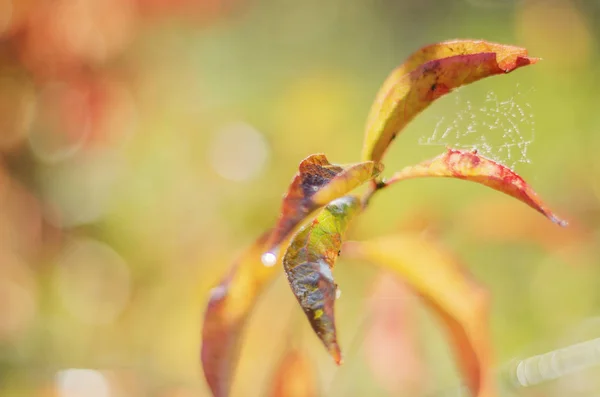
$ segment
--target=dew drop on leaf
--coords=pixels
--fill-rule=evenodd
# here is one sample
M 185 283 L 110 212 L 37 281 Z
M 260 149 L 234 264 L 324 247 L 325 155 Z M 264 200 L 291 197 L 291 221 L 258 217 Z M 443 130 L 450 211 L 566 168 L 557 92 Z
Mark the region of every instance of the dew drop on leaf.
M 266 252 L 268 253 L 264 253 L 261 257 L 261 260 L 264 266 L 271 267 L 275 265 L 277 260 L 277 256 L 272 252 Z

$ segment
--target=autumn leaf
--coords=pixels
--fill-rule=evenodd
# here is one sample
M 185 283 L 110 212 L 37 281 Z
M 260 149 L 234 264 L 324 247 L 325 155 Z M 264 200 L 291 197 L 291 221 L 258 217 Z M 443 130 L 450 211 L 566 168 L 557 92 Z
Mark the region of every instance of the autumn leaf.
M 416 311 L 414 293 L 400 280 L 388 272 L 381 272 L 371 287 L 371 292 L 367 302 L 367 310 L 369 314 L 369 320 L 365 334 L 364 347 L 364 353 L 365 361 L 378 384 L 390 395 L 405 395 L 416 396 L 423 395 L 427 377 L 422 348 L 422 341 Z
M 314 369 L 305 355 L 298 349 L 292 348 L 287 350 L 283 358 L 279 364 L 273 377 L 273 382 L 271 386 L 270 397 L 315 397 L 319 395 L 317 382 Z
M 492 363 L 491 352 L 488 330 L 488 295 L 483 289 L 472 281 L 451 254 L 438 245 L 420 235 L 410 234 L 399 234 L 364 242 L 346 242 L 343 247 L 345 253 L 348 257 L 365 260 L 395 273 L 433 308 L 446 326 L 451 337 L 467 384 L 473 395 L 480 397 L 490 397 L 495 395 L 493 376 L 490 371 Z
M 523 48 L 480 40 L 452 40 L 433 44 L 421 48 L 409 56 L 402 65 L 393 70 L 384 82 L 377 94 L 368 119 L 370 121 L 378 115 L 379 104 L 383 103 L 390 89 L 406 74 L 411 72 L 422 64 L 434 60 L 456 56 L 477 54 L 482 53 L 495 53 L 500 67 L 505 67 L 506 62 L 511 62 L 510 59 L 515 56 L 527 57 L 527 50 Z
M 557 217 L 541 200 L 532 188 L 517 174 L 509 168 L 492 160 L 479 155 L 476 151 L 463 151 L 449 148 L 444 154 L 416 165 L 406 167 L 392 176 L 385 184 L 390 185 L 402 180 L 420 177 L 444 177 L 455 178 L 479 183 L 518 199 L 545 216 L 553 222 L 561 226 L 566 226 L 567 222 Z
M 331 164 L 324 154 L 313 154 L 302 161 L 299 166 L 299 170 L 293 179 L 286 194 L 283 199 L 281 214 L 267 245 L 269 252 L 263 256 L 263 262 L 268 265 L 272 265 L 278 249 L 282 241 L 294 231 L 311 213 L 337 198 L 341 197 L 362 184 L 378 175 L 382 170 L 382 165 L 371 161 L 345 165 L 339 165 Z
M 341 352 L 337 340 L 334 316 L 334 306 L 337 290 L 337 286 L 334 281 L 332 271 L 340 250 L 343 236 L 351 220 L 361 208 L 360 200 L 353 196 L 346 196 L 333 201 L 326 206 L 311 223 L 303 227 L 292 239 L 283 260 L 283 265 L 291 288 L 307 317 L 313 329 L 337 364 L 341 364 L 342 360 Z
M 508 73 L 520 67 L 535 63 L 539 59 L 527 57 L 527 50 L 523 48 L 479 41 L 460 40 L 440 43 L 425 47 L 410 56 L 406 62 L 390 74 L 379 91 L 370 111 L 367 121 L 362 158 L 366 160 L 380 161 L 388 147 L 396 136 L 416 115 L 427 107 L 436 99 L 448 93 L 453 89 L 493 75 Z
M 205 377 L 214 397 L 228 396 L 238 358 L 241 335 L 248 316 L 252 310 L 259 295 L 271 280 L 279 273 L 277 267 L 266 267 L 259 260 L 270 232 L 265 233 L 239 257 L 230 270 L 227 276 L 221 281 L 219 285 L 211 290 L 207 309 L 205 313 L 202 334 L 201 359 Z

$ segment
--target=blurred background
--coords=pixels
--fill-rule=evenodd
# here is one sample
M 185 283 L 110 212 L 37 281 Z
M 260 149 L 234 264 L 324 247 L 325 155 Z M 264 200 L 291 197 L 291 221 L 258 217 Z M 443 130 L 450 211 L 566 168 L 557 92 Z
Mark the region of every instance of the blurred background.
M 508 75 L 486 79 L 439 100 L 408 126 L 387 155 L 385 174 L 443 152 L 445 144 L 475 148 L 514 167 L 571 226 L 561 230 L 520 202 L 480 186 L 452 180 L 407 181 L 378 196 L 350 233 L 350 238 L 366 238 L 404 229 L 438 235 L 492 293 L 491 329 L 499 367 L 516 359 L 600 337 L 600 234 L 600 148 L 599 75 L 600 3 L 595 0 L 305 0 L 0 0 L 0 395 L 48 397 L 209 396 L 199 365 L 201 319 L 210 288 L 215 285 L 241 250 L 274 222 L 283 192 L 304 156 L 321 151 L 334 163 L 358 162 L 366 116 L 377 89 L 391 70 L 422 45 L 455 38 L 474 38 L 523 46 L 544 61 Z M 345 365 L 337 369 L 309 328 L 284 279 L 280 277 L 263 296 L 250 320 L 233 394 L 237 396 L 266 396 L 290 336 L 308 359 L 321 396 L 423 396 L 459 384 L 452 351 L 437 321 L 401 283 L 360 263 L 340 261 L 335 274 L 343 292 L 336 306 Z M 551 396 L 598 395 L 600 375 L 573 374 L 522 394 Z

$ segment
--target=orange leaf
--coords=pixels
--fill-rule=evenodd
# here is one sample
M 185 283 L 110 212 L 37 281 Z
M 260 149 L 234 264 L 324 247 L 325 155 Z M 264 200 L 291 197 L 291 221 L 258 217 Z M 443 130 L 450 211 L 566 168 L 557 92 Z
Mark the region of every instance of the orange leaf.
M 293 238 L 283 259 L 283 265 L 291 288 L 308 319 L 313 329 L 338 365 L 343 361 L 337 339 L 334 314 L 334 306 L 337 290 L 337 285 L 334 281 L 332 271 L 340 251 L 343 235 L 352 219 L 361 207 L 360 199 L 353 196 L 346 196 L 330 202 L 312 222 L 301 229 Z
M 270 396 L 273 397 L 314 397 L 318 396 L 318 387 L 314 371 L 310 362 L 302 352 L 296 349 L 289 349 L 286 353 L 280 363 L 274 375 Z
M 239 352 L 239 343 L 246 320 L 253 308 L 259 295 L 273 278 L 279 273 L 277 267 L 265 267 L 259 259 L 270 232 L 264 234 L 237 259 L 227 275 L 218 286 L 211 290 L 207 309 L 205 313 L 202 335 L 201 359 L 205 376 L 214 397 L 223 397 L 228 396 Z
M 425 47 L 410 56 L 406 62 L 390 74 L 378 93 L 368 116 L 362 158 L 366 160 L 380 161 L 391 142 L 396 136 L 416 115 L 427 107 L 436 99 L 448 93 L 453 89 L 493 75 L 508 73 L 520 67 L 537 62 L 538 58 L 528 58 L 526 49 L 481 41 L 460 40 L 440 43 Z
M 492 160 L 473 152 L 449 149 L 444 154 L 416 165 L 407 167 L 393 175 L 387 182 L 388 186 L 401 180 L 423 177 L 450 177 L 479 183 L 511 196 L 525 203 L 548 218 L 553 222 L 561 226 L 566 226 L 567 222 L 559 218 L 547 208 L 532 188 L 517 174 L 509 168 Z
M 346 165 L 339 165 L 331 164 L 323 154 L 313 154 L 302 161 L 299 166 L 299 171 L 293 179 L 286 194 L 283 199 L 280 217 L 267 245 L 269 252 L 263 256 L 263 263 L 271 265 L 278 249 L 283 240 L 291 234 L 312 212 L 333 200 L 340 197 L 378 175 L 382 170 L 382 165 L 371 161 Z
M 475 396 L 483 397 L 495 396 L 493 375 L 490 370 L 492 362 L 488 330 L 488 294 L 467 276 L 452 255 L 433 242 L 420 236 L 409 234 L 389 236 L 365 242 L 346 242 L 343 247 L 346 255 L 369 261 L 397 274 L 437 312 L 446 326 L 451 337 L 469 388 Z

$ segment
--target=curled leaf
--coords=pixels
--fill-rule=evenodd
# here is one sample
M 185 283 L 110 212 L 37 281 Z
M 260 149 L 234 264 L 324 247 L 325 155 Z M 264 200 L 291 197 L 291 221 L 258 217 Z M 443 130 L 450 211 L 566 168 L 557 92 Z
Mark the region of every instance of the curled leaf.
M 541 200 L 532 188 L 517 174 L 509 168 L 492 160 L 473 152 L 449 149 L 444 154 L 416 165 L 407 167 L 395 174 L 386 183 L 392 184 L 401 180 L 422 177 L 450 177 L 479 183 L 518 199 L 545 216 L 553 222 L 561 226 L 567 226 L 567 222 L 557 217 Z
M 406 62 L 390 74 L 378 93 L 368 116 L 362 158 L 366 160 L 380 161 L 391 142 L 396 136 L 416 115 L 427 107 L 436 99 L 448 93 L 453 89 L 493 75 L 508 73 L 520 67 L 535 63 L 539 59 L 527 57 L 527 49 L 482 41 L 459 40 L 440 43 L 425 47 L 410 56 Z
M 360 200 L 353 196 L 346 196 L 333 201 L 326 206 L 311 223 L 302 228 L 292 239 L 283 260 L 283 265 L 291 288 L 307 317 L 313 329 L 321 340 L 338 365 L 342 363 L 341 353 L 337 340 L 334 316 L 334 306 L 337 290 L 337 286 L 334 281 L 332 271 L 336 260 L 339 254 L 343 236 L 351 220 L 361 207 Z
M 265 233 L 239 257 L 230 270 L 227 276 L 221 281 L 219 285 L 211 290 L 208 305 L 205 313 L 202 334 L 201 358 L 204 374 L 214 397 L 228 397 L 239 352 L 239 342 L 248 316 L 254 306 L 259 295 L 278 272 L 276 268 L 263 266 L 260 260 L 260 256 L 263 251 L 265 243 L 270 233 Z
M 278 247 L 284 239 L 288 236 L 314 211 L 335 199 L 341 197 L 362 184 L 378 175 L 382 170 L 382 165 L 371 161 L 346 165 L 339 165 L 331 164 L 323 154 L 313 154 L 302 161 L 299 166 L 299 170 L 293 179 L 286 194 L 283 199 L 280 217 L 267 244 L 269 252 L 263 256 L 263 262 L 269 265 L 273 264 L 273 260 Z
M 445 324 L 452 339 L 467 385 L 475 397 L 490 397 L 495 395 L 493 377 L 490 371 L 492 363 L 488 327 L 488 294 L 470 279 L 452 255 L 433 242 L 421 236 L 410 234 L 389 236 L 365 242 L 348 242 L 344 244 L 344 252 L 350 257 L 366 260 L 398 275 L 435 310 Z
M 273 378 L 270 397 L 314 397 L 318 396 L 318 387 L 314 370 L 310 362 L 307 358 L 300 350 L 294 349 L 288 350 L 278 366 Z
M 368 118 L 368 122 L 377 117 L 381 105 L 384 101 L 391 88 L 406 74 L 414 70 L 422 64 L 433 60 L 463 55 L 471 55 L 481 53 L 495 53 L 501 68 L 505 68 L 507 62 L 512 62 L 511 59 L 516 56 L 527 57 L 527 50 L 523 48 L 480 40 L 452 40 L 424 46 L 410 55 L 403 64 L 394 69 L 386 79 L 377 94 Z

